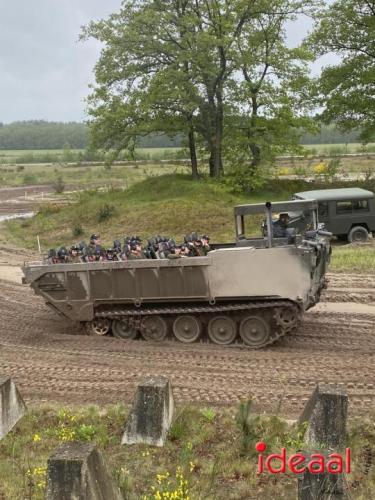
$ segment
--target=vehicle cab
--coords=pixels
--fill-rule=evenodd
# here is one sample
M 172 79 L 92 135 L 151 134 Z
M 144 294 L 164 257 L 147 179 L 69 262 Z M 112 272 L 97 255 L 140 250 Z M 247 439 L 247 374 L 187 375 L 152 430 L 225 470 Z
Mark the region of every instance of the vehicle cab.
M 375 232 L 375 201 L 373 192 L 359 188 L 348 188 L 332 189 L 314 190 L 296 193 L 292 196 L 294 200 L 315 199 L 318 203 L 318 215 L 319 223 L 324 223 L 324 229 L 330 232 L 337 237 L 346 237 L 349 242 L 366 242 L 371 235 Z

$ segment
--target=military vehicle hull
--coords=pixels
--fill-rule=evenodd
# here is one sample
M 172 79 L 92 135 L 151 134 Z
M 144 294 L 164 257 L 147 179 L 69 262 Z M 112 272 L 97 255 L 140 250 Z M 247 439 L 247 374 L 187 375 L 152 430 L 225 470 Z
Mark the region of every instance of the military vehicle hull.
M 28 263 L 23 269 L 25 283 L 30 283 L 36 294 L 41 295 L 49 306 L 67 318 L 84 324 L 89 332 L 102 335 L 112 332 L 117 337 L 132 339 L 140 334 L 144 339 L 159 341 L 170 336 L 187 343 L 204 338 L 217 344 L 228 345 L 242 344 L 255 349 L 274 342 L 297 326 L 305 311 L 319 300 L 321 290 L 325 285 L 325 273 L 329 258 L 329 244 L 326 237 L 312 243 L 301 239 L 291 246 L 280 240 L 271 249 L 264 238 L 254 238 L 222 246 L 218 245 L 205 257 L 186 257 L 178 259 L 134 260 L 123 262 L 107 262 L 63 264 Z

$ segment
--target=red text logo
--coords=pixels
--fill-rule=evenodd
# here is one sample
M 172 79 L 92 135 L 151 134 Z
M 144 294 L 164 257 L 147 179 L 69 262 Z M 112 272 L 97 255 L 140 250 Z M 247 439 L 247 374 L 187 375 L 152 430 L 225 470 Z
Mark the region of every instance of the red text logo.
M 262 442 L 258 442 L 255 446 L 258 456 L 258 475 L 266 471 L 272 474 L 286 473 L 301 474 L 307 471 L 313 474 L 319 474 L 327 472 L 333 474 L 350 473 L 351 469 L 351 457 L 350 448 L 346 448 L 345 453 L 345 457 L 338 453 L 332 453 L 328 455 L 324 455 L 319 453 L 312 453 L 307 457 L 301 453 L 295 453 L 287 456 L 286 448 L 281 448 L 281 453 L 273 453 L 266 456 L 262 454 L 268 449 L 266 443 Z

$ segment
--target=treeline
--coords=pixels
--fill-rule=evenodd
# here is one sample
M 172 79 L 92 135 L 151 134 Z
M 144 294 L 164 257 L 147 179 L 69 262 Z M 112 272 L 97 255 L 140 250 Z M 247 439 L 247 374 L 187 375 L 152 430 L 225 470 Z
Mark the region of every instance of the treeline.
M 72 122 L 68 123 L 41 121 L 43 120 L 21 121 L 8 124 L 0 124 L 0 149 L 22 149 L 26 150 L 49 149 L 61 149 L 67 146 L 73 149 L 83 149 L 87 146 L 88 138 L 88 132 L 87 128 L 84 124 Z
M 343 144 L 360 142 L 359 139 L 359 131 L 355 130 L 350 131 L 345 133 L 341 131 L 333 125 L 323 125 L 320 130 L 320 132 L 315 134 L 310 133 L 302 134 L 300 142 L 305 145 L 310 144 Z
M 34 120 L 30 121 L 20 121 L 7 124 L 0 123 L 0 150 L 41 150 L 68 149 L 84 149 L 88 147 L 89 141 L 89 132 L 88 128 L 84 123 L 70 122 L 66 123 L 58 122 L 51 122 L 39 120 Z M 140 138 L 138 142 L 138 147 L 158 148 L 165 147 L 179 147 L 181 144 L 181 136 L 176 136 L 171 138 L 163 134 L 153 134 L 147 137 Z
M 8 124 L 4 124 L 0 123 L 0 150 L 33 150 L 74 149 L 86 149 L 89 141 L 89 131 L 87 126 L 83 123 L 72 122 L 66 123 L 58 122 L 38 121 L 29 121 L 15 122 Z M 333 125 L 329 126 L 323 125 L 319 133 L 315 134 L 302 134 L 300 144 L 337 144 L 358 142 L 358 137 L 359 133 L 355 131 L 344 133 L 339 130 Z M 182 139 L 180 135 L 173 137 L 169 137 L 164 134 L 152 134 L 147 137 L 139 138 L 137 146 L 145 148 L 155 148 L 178 147 L 182 146 Z

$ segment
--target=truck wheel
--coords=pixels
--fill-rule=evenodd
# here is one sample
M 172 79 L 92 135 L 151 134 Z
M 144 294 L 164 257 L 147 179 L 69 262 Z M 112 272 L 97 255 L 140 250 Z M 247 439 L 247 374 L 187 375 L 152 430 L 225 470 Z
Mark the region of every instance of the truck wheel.
M 111 326 L 111 323 L 109 319 L 105 318 L 100 318 L 86 323 L 86 329 L 89 335 L 95 335 L 102 336 L 106 335 L 109 331 Z
M 255 315 L 251 316 L 251 314 L 243 319 L 240 325 L 240 335 L 244 343 L 245 344 L 251 347 L 259 347 L 263 345 L 268 341 L 270 334 L 270 328 L 268 324 L 262 317 Z
M 195 341 L 199 338 L 202 329 L 200 321 L 194 316 L 190 315 L 181 315 L 174 320 L 173 327 L 173 333 L 177 339 L 184 343 L 190 343 Z
M 150 316 L 146 317 L 142 320 L 140 329 L 143 337 L 146 340 L 162 341 L 166 336 L 168 332 L 168 326 L 165 320 L 160 316 L 156 315 L 154 316 Z
M 368 232 L 365 227 L 359 226 L 354 226 L 350 231 L 348 235 L 348 241 L 351 243 L 364 243 L 368 240 L 369 236 Z
M 138 333 L 137 331 L 131 323 L 130 324 L 128 320 L 122 319 L 124 320 L 113 320 L 112 325 L 112 330 L 113 334 L 116 338 L 127 339 L 135 339 Z
M 236 337 L 237 333 L 237 326 L 235 322 L 230 318 L 226 316 L 214 316 L 210 321 L 208 325 L 208 334 L 213 343 L 221 345 L 227 345 L 232 343 Z

